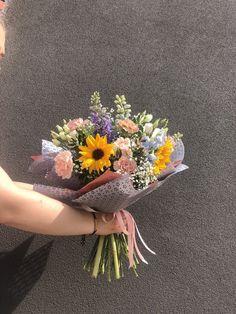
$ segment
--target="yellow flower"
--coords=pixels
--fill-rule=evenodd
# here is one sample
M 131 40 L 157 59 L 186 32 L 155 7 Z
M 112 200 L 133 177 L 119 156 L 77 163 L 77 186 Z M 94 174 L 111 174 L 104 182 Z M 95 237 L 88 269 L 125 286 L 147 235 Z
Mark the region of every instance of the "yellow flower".
M 110 167 L 111 163 L 109 159 L 111 155 L 115 154 L 114 153 L 113 146 L 116 144 L 108 144 L 106 135 L 101 137 L 98 133 L 95 138 L 91 135 L 90 135 L 86 138 L 86 142 L 87 146 L 79 146 L 81 156 L 78 160 L 82 161 L 82 168 L 89 169 L 89 173 L 90 173 L 94 170 L 98 172 L 103 171 L 104 166 L 105 167 Z
M 161 172 L 161 171 L 165 169 L 168 163 L 170 163 L 171 160 L 170 159 L 171 154 L 173 151 L 174 144 L 172 139 L 168 137 L 163 146 L 160 147 L 155 153 L 155 154 L 157 158 L 155 161 L 154 166 L 154 173 L 155 175 L 159 175 Z

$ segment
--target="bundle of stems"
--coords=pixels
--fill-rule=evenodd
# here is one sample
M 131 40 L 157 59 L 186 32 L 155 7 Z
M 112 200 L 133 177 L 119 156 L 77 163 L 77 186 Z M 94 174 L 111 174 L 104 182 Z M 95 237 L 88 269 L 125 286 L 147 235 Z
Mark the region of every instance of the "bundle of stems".
M 112 277 L 112 273 L 114 270 L 115 279 L 119 279 L 124 276 L 124 270 L 123 259 L 126 259 L 128 262 L 128 242 L 127 235 L 123 233 L 119 233 L 115 234 L 111 234 L 106 236 L 98 236 L 87 261 L 84 265 L 84 269 L 90 273 L 92 278 L 97 278 L 99 274 L 104 275 L 106 272 L 108 281 L 111 282 Z M 134 256 L 134 265 L 131 267 L 137 277 L 138 275 L 136 269 L 139 261 L 134 251 L 133 258 Z

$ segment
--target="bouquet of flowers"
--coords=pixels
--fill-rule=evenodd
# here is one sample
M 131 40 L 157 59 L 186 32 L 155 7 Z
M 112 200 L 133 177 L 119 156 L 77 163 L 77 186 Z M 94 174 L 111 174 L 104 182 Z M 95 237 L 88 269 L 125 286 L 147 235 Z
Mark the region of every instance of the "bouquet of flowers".
M 36 174 L 43 174 L 50 185 L 34 184 L 34 190 L 60 200 L 89 211 L 108 213 L 113 213 L 113 218 L 116 218 L 121 227 L 122 232 L 104 236 L 98 236 L 84 269 L 90 272 L 92 277 L 96 278 L 100 274 L 107 273 L 109 282 L 111 279 L 111 272 L 114 268 L 115 278 L 118 279 L 124 275 L 124 259 L 126 259 L 136 275 L 139 261 L 147 262 L 138 248 L 135 235 L 136 231 L 146 249 L 155 254 L 143 240 L 133 217 L 126 209 L 130 205 L 158 188 L 171 176 L 188 168 L 182 163 L 184 156 L 184 146 L 181 139 L 183 135 L 178 132 L 172 135 L 168 135 L 168 119 L 153 119 L 153 116 L 145 111 L 137 114 L 132 114 L 131 105 L 127 103 L 125 95 L 115 95 L 115 108 L 110 109 L 102 105 L 99 92 L 94 92 L 91 97 L 90 114 L 87 119 L 80 118 L 63 120 L 63 126 L 56 125 L 57 131 L 51 130 L 52 141 L 42 140 L 42 155 L 32 156 L 33 161 L 28 170 Z

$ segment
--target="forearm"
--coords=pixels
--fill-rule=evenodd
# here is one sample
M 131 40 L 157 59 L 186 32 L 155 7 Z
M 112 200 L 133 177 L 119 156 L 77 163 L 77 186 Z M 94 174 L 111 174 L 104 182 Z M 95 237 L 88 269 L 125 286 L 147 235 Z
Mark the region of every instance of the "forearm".
M 17 204 L 8 211 L 8 221 L 5 222 L 6 225 L 13 226 L 20 229 L 31 232 L 52 235 L 76 235 L 89 234 L 94 231 L 94 222 L 92 214 L 79 209 L 73 208 L 61 202 L 41 194 L 37 192 L 24 189 L 16 189 L 11 196 L 12 202 Z
M 0 166 L 0 222 L 23 230 L 32 232 L 55 235 L 73 235 L 88 234 L 94 232 L 94 223 L 92 214 L 79 209 L 73 208 L 57 200 L 51 198 L 38 192 L 32 190 L 32 185 L 30 184 L 16 181 L 12 181 L 9 175 Z
M 33 190 L 33 185 L 28 183 L 21 182 L 15 181 L 13 181 L 16 185 L 17 186 L 20 188 L 26 189 L 29 190 Z
M 16 181 L 12 181 L 6 172 L 0 167 L 0 223 L 16 228 L 35 233 L 54 235 L 80 235 L 93 233 L 94 229 L 94 219 L 92 214 L 81 209 L 71 207 L 58 200 L 49 197 L 33 190 L 31 184 Z M 113 221 L 106 223 L 102 221 L 101 214 L 97 214 L 97 234 L 104 235 L 120 231 L 120 227 Z M 108 214 L 107 220 L 110 220 L 112 215 Z

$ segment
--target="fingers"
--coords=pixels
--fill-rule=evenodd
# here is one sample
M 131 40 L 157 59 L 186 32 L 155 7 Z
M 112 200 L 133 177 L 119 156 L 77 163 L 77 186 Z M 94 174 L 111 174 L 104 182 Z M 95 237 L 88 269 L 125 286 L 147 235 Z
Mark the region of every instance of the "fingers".
M 0 58 L 3 58 L 5 55 L 5 50 L 4 52 L 1 48 L 0 51 Z
M 107 214 L 101 213 L 96 213 L 97 221 L 97 230 L 96 235 L 108 235 L 114 233 L 120 233 L 122 232 L 122 228 L 119 223 L 117 219 L 114 215 L 113 213 L 105 213 Z M 125 223 L 126 223 L 125 219 L 124 222 Z
M 5 29 L 3 25 L 4 24 L 0 24 L 0 57 L 1 59 L 4 55 L 5 57 Z
M 0 3 L 0 10 L 3 10 L 4 9 L 6 5 L 4 1 L 1 0 Z

